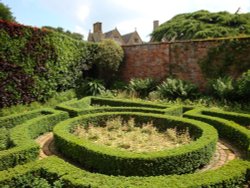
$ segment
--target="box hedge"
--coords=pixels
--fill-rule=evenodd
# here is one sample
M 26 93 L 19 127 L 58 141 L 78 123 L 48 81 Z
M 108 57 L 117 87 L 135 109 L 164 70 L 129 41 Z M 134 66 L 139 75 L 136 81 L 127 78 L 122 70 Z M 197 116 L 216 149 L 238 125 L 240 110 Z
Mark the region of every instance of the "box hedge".
M 191 174 L 177 175 L 160 176 L 140 177 L 136 176 L 132 177 L 116 176 L 111 176 L 95 173 L 91 173 L 70 164 L 56 157 L 48 157 L 46 159 L 18 166 L 14 168 L 3 171 L 0 171 L 0 186 L 2 187 L 11 188 L 21 184 L 20 180 L 26 179 L 26 181 L 31 182 L 38 177 L 46 179 L 51 185 L 54 182 L 61 182 L 62 187 L 69 188 L 98 187 L 121 187 L 119 188 L 131 187 L 138 188 L 136 187 L 145 188 L 157 187 L 166 188 L 196 188 L 227 187 L 243 187 L 243 186 L 250 174 L 248 172 L 250 169 L 250 162 L 237 159 L 232 161 L 231 161 L 224 166 L 215 170 L 195 173 Z M 27 187 L 27 184 L 22 185 Z
M 140 175 L 145 176 L 167 174 L 180 174 L 192 172 L 198 168 L 208 163 L 214 153 L 218 135 L 216 130 L 204 123 L 172 116 L 160 115 L 146 113 L 130 112 L 106 112 L 108 113 L 91 114 L 78 117 L 57 124 L 54 129 L 54 136 L 57 149 L 66 156 L 79 163 L 89 170 L 95 171 L 107 174 L 131 176 L 132 175 Z M 156 125 L 159 130 L 163 130 L 177 126 L 177 129 L 184 129 L 188 127 L 190 133 L 196 140 L 187 145 L 173 149 L 165 150 L 157 152 L 138 153 L 123 151 L 105 146 L 97 145 L 87 140 L 78 138 L 69 132 L 76 124 L 86 124 L 89 122 L 97 124 L 110 118 L 116 117 L 117 115 L 127 119 L 133 117 L 137 123 L 152 121 L 154 125 Z
M 55 108 L 57 109 L 67 111 L 70 115 L 71 117 L 75 117 L 79 115 L 85 114 L 94 113 L 117 111 L 117 112 L 122 111 L 127 111 L 140 112 L 149 113 L 166 114 L 178 116 L 182 116 L 183 110 L 182 106 L 175 106 L 170 108 L 169 106 L 156 104 L 151 102 L 134 101 L 123 99 L 113 99 L 97 97 L 86 97 L 79 100 L 74 100 L 60 104 Z
M 59 122 L 69 117 L 66 112 L 58 111 L 50 109 L 42 109 L 41 111 L 43 115 L 39 116 L 21 124 L 17 125 L 10 130 L 10 142 L 12 143 L 13 147 L 7 150 L 0 151 L 0 170 L 3 170 L 21 164 L 34 160 L 38 157 L 39 151 L 39 145 L 35 143 L 34 139 L 41 134 L 51 131 L 54 125 Z M 29 112 L 29 114 L 31 113 L 33 112 Z
M 217 129 L 218 132 L 220 137 L 227 140 L 230 143 L 240 149 L 241 149 L 243 155 L 246 155 L 247 158 L 250 159 L 250 130 L 245 127 L 238 124 L 233 121 L 235 121 L 241 123 L 242 125 L 246 125 L 249 119 L 249 115 L 227 112 L 213 110 L 203 109 L 193 109 L 195 110 L 187 111 L 184 115 L 184 117 L 202 121 L 207 123 L 213 126 Z M 238 121 L 237 117 L 239 117 Z

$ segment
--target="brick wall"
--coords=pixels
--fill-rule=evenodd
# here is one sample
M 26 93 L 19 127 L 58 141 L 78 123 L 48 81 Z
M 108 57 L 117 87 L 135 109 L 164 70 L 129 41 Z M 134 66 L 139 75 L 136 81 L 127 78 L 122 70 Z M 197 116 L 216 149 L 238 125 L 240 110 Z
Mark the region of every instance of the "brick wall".
M 121 68 L 121 76 L 123 80 L 128 81 L 132 78 L 143 78 L 150 77 L 162 80 L 169 76 L 173 76 L 182 79 L 190 81 L 197 84 L 202 88 L 205 82 L 205 80 L 199 65 L 198 62 L 207 55 L 208 50 L 212 47 L 218 46 L 222 42 L 229 39 L 218 39 L 216 40 L 187 41 L 180 42 L 164 43 L 150 43 L 141 45 L 137 45 L 123 46 L 124 51 L 125 55 L 125 59 Z
M 128 81 L 132 78 L 143 78 L 150 77 L 158 79 L 163 79 L 168 76 L 169 76 L 169 55 L 170 57 L 169 50 L 170 44 L 166 43 L 160 43 L 156 44 L 148 44 L 138 45 L 124 46 L 123 49 L 124 49 L 125 57 L 123 65 L 121 69 L 122 78 L 126 81 Z

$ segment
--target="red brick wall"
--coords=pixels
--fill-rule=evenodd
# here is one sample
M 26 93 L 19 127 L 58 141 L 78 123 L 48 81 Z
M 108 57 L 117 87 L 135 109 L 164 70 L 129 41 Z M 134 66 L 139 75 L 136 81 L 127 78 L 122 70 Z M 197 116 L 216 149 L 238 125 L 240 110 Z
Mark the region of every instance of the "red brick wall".
M 199 86 L 203 86 L 205 82 L 205 79 L 198 63 L 202 58 L 206 57 L 209 48 L 213 47 L 219 44 L 219 42 L 217 41 L 190 41 L 188 42 L 183 42 L 171 43 L 170 48 L 170 54 L 169 59 L 170 57 L 171 75 L 174 75 L 173 76 L 181 79 L 190 81 L 199 85 Z
M 147 44 L 139 45 L 123 46 L 125 57 L 122 68 L 121 69 L 121 76 L 125 81 L 129 81 L 132 78 L 144 78 L 149 77 L 161 80 L 169 76 L 169 59 L 170 53 L 169 55 L 170 44 L 166 43 L 160 43 L 156 44 Z
M 124 51 L 125 55 L 125 59 L 121 68 L 121 76 L 123 80 L 128 81 L 132 78 L 143 78 L 150 77 L 162 80 L 169 76 L 173 76 L 182 79 L 190 81 L 197 84 L 202 88 L 205 82 L 204 76 L 203 76 L 198 62 L 207 55 L 209 48 L 216 46 L 223 40 L 219 39 L 217 40 L 189 41 L 182 42 L 164 43 L 150 43 L 141 45 L 137 45 L 123 46 Z

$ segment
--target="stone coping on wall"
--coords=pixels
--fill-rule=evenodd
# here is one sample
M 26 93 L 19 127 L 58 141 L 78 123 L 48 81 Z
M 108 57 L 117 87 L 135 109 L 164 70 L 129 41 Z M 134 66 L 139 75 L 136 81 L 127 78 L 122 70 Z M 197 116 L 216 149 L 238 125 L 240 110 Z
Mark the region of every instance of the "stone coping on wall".
M 200 39 L 184 40 L 169 41 L 163 42 L 146 42 L 142 44 L 136 44 L 126 45 L 122 45 L 122 47 L 141 46 L 146 45 L 154 45 L 169 44 L 180 43 L 184 43 L 201 42 L 211 42 L 227 40 L 232 40 L 236 39 L 239 40 L 250 39 L 250 36 L 241 36 L 239 37 L 226 37 L 214 38 Z

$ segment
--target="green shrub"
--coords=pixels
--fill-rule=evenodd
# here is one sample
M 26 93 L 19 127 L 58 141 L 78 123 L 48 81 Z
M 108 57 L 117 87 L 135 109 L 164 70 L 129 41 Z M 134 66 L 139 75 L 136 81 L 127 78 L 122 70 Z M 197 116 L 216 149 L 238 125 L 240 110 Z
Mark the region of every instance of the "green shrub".
M 115 42 L 116 41 L 109 39 L 108 39 L 101 41 L 99 46 L 98 57 L 99 59 L 97 63 L 100 67 L 106 69 L 106 70 L 117 71 L 123 59 L 123 51 L 120 45 Z
M 119 73 L 118 70 L 123 59 L 123 50 L 120 45 L 115 42 L 114 40 L 110 39 L 105 39 L 99 43 L 99 47 L 95 64 L 94 65 L 92 70 L 94 77 L 104 80 L 106 85 L 110 87 L 113 81 L 119 77 Z
M 9 132 L 5 127 L 1 127 L 3 128 L 0 128 L 0 151 L 3 150 L 8 149 L 8 148 L 10 144 L 9 136 Z
M 238 93 L 241 98 L 241 100 L 245 101 L 247 101 L 245 102 L 250 101 L 250 68 L 247 72 L 243 73 L 241 77 L 237 80 L 237 83 Z
M 163 98 L 168 98 L 172 99 L 181 98 L 183 99 L 195 97 L 197 94 L 198 90 L 197 86 L 188 82 L 178 79 L 167 78 L 163 83 L 158 86 L 157 85 L 157 90 Z
M 111 88 L 111 89 L 118 90 L 125 90 L 127 87 L 127 83 L 123 82 L 125 81 L 116 80 L 112 83 Z
M 210 81 L 210 91 L 213 96 L 222 100 L 226 99 L 227 100 L 234 100 L 232 99 L 237 98 L 235 90 L 234 82 L 232 78 L 230 77 L 222 77 L 224 78 L 220 78 Z
M 78 91 L 78 96 L 87 96 L 85 95 L 95 96 L 101 94 L 101 92 L 106 90 L 104 84 L 105 83 L 101 80 L 95 79 L 87 79 L 84 81 L 83 82 Z
M 139 96 L 143 98 L 148 96 L 148 94 L 156 88 L 156 81 L 154 79 L 150 78 L 144 78 L 146 79 L 138 78 L 133 78 L 135 79 L 131 79 L 129 83 L 127 89 L 128 87 L 128 90 L 135 92 L 138 94 L 139 94 Z

